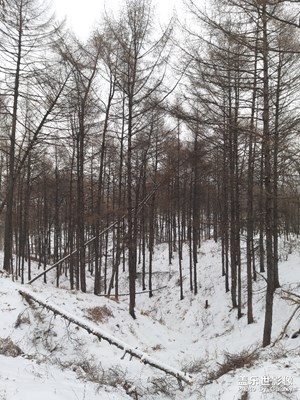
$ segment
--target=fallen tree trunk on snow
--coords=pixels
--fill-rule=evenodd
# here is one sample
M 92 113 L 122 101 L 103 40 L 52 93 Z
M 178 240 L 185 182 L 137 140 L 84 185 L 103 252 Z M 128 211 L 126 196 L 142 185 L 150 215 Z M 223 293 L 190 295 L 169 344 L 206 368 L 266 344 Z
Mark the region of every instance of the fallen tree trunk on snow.
M 93 323 L 85 320 L 85 319 L 73 315 L 47 300 L 43 299 L 31 291 L 22 289 L 18 291 L 26 300 L 29 299 L 33 300 L 42 306 L 51 311 L 56 315 L 58 315 L 70 322 L 84 329 L 89 333 L 94 335 L 100 339 L 102 339 L 124 351 L 123 359 L 127 353 L 132 357 L 139 358 L 142 362 L 162 371 L 174 377 L 178 380 L 180 387 L 182 387 L 182 381 L 188 384 L 192 384 L 192 378 L 183 372 L 173 368 L 155 359 L 143 352 L 129 345 L 106 332 Z

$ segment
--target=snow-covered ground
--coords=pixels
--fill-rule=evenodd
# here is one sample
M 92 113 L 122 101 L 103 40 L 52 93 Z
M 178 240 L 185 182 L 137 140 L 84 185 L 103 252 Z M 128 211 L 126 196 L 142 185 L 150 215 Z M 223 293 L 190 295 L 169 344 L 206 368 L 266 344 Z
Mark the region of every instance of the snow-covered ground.
M 59 400 L 85 400 L 152 399 L 220 399 L 224 400 L 267 399 L 300 399 L 300 335 L 296 338 L 290 338 L 300 327 L 299 311 L 286 329 L 286 335 L 273 346 L 261 350 L 264 310 L 264 279 L 260 275 L 254 286 L 254 324 L 247 325 L 247 316 L 237 319 L 236 310 L 232 310 L 230 293 L 225 294 L 221 268 L 219 244 L 209 241 L 202 244 L 199 254 L 199 294 L 195 296 L 189 292 L 188 256 L 183 257 L 185 297 L 181 302 L 178 282 L 178 260 L 174 258 L 172 265 L 168 265 L 167 245 L 160 245 L 154 254 L 155 287 L 167 287 L 155 293 L 151 300 L 147 294 L 137 295 L 137 319 L 133 320 L 128 313 L 128 296 L 121 296 L 119 302 L 90 294 L 67 290 L 67 283 L 62 283 L 61 288 L 55 288 L 50 278 L 46 286 L 40 279 L 30 286 L 22 286 L 0 272 L 0 400 L 26 399 Z M 176 379 L 125 354 L 119 349 L 77 327 L 34 303 L 29 304 L 18 292 L 20 287 L 29 289 L 38 295 L 77 317 L 85 318 L 112 336 L 148 354 L 160 362 L 185 372 L 192 376 L 193 384 L 180 387 Z M 280 262 L 280 280 L 283 288 L 300 294 L 300 255 L 294 242 L 293 251 L 285 261 L 285 252 L 289 254 L 290 244 L 281 249 L 284 260 Z M 280 288 L 275 294 L 273 340 L 277 339 L 296 306 L 282 299 Z M 226 371 L 225 363 L 233 360 L 241 361 L 242 357 L 251 359 L 250 364 Z M 128 292 L 126 275 L 120 285 L 123 293 Z

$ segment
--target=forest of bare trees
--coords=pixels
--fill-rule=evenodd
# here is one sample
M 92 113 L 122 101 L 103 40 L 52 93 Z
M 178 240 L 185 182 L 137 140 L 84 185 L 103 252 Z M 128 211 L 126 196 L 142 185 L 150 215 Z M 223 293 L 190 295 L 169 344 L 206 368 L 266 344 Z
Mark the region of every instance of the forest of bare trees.
M 201 241 L 209 239 L 221 242 L 222 262 L 220 269 L 225 291 L 229 293 L 238 319 L 246 314 L 249 325 L 254 321 L 252 295 L 257 275 L 264 275 L 266 282 L 266 305 L 263 346 L 270 345 L 274 291 L 280 286 L 278 239 L 300 234 L 300 217 L 298 137 L 300 126 L 298 100 L 300 88 L 299 2 L 283 0 L 214 0 L 206 10 L 198 0 L 184 0 L 189 23 L 185 25 L 175 18 L 163 30 L 159 25 L 150 0 L 124 0 L 119 15 L 105 14 L 98 27 L 84 44 L 55 20 L 40 0 L 14 0 L 0 3 L 0 68 L 1 76 L 0 97 L 1 127 L 0 178 L 0 212 L 1 246 L 4 252 L 3 269 L 24 284 L 51 266 L 55 266 L 57 286 L 62 276 L 67 277 L 71 289 L 87 291 L 87 279 L 92 280 L 94 294 L 119 297 L 119 276 L 128 276 L 129 314 L 135 319 L 137 275 L 141 277 L 141 289 L 153 296 L 153 255 L 158 244 L 167 243 L 170 264 L 175 253 L 179 255 L 178 275 L 180 300 L 188 290 L 196 295 L 201 281 Z M 189 250 L 190 274 L 188 284 L 183 284 L 181 263 L 184 246 Z M 242 274 L 247 276 L 246 292 L 242 287 Z M 47 283 L 47 273 L 40 276 Z

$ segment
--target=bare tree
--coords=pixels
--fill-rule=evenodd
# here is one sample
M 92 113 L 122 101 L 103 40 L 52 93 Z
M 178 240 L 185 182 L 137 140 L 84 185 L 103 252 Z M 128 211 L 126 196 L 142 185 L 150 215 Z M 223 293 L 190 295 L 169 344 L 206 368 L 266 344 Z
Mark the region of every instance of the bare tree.
M 119 62 L 117 68 L 117 75 L 116 84 L 124 101 L 124 112 L 125 133 L 127 140 L 126 172 L 127 184 L 127 235 L 126 239 L 128 251 L 130 302 L 129 311 L 132 317 L 135 318 L 135 305 L 137 254 L 137 218 L 136 211 L 139 200 L 134 188 L 136 184 L 133 163 L 135 138 L 147 125 L 147 121 L 144 117 L 153 107 L 149 99 L 161 88 L 164 74 L 162 66 L 164 62 L 163 53 L 168 38 L 166 32 L 156 41 L 152 40 L 153 13 L 150 0 L 135 1 L 127 1 L 119 21 L 107 17 L 107 24 L 110 29 L 111 36 L 116 44 L 116 51 L 118 51 Z
M 4 258 L 4 269 L 11 272 L 12 248 L 12 224 L 14 200 L 14 189 L 16 175 L 20 170 L 52 110 L 58 100 L 61 90 L 55 84 L 57 80 L 45 82 L 43 73 L 45 66 L 41 57 L 50 48 L 50 44 L 55 38 L 56 30 L 53 26 L 53 19 L 48 17 L 46 5 L 36 0 L 17 0 L 6 4 L 5 17 L 1 19 L 0 24 L 1 46 L 0 44 L 1 72 L 5 75 L 7 84 L 4 89 L 7 99 L 7 111 L 11 119 L 9 138 L 10 142 L 7 190 L 6 196 L 1 206 L 1 211 L 6 203 Z M 16 156 L 17 142 L 21 142 L 24 135 L 21 106 L 21 99 L 26 98 L 35 103 L 35 108 L 39 110 L 39 114 L 32 125 L 32 139 L 24 153 L 20 157 L 20 161 L 16 164 Z M 48 97 L 44 97 L 46 85 L 49 89 Z

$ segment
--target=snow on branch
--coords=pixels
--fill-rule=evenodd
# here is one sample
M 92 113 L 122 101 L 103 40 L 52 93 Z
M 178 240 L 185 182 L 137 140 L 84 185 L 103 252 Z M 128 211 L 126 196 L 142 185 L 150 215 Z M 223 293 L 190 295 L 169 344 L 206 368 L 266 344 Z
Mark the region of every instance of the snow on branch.
M 40 297 L 31 291 L 22 289 L 18 292 L 26 299 L 31 299 L 47 309 L 51 311 L 72 323 L 84 329 L 89 333 L 94 335 L 100 339 L 102 339 L 124 351 L 124 357 L 126 353 L 133 357 L 140 359 L 145 364 L 147 364 L 164 372 L 175 377 L 179 383 L 184 382 L 188 384 L 192 384 L 192 380 L 190 376 L 181 371 L 167 365 L 155 359 L 143 352 L 129 345 L 106 332 L 93 323 L 82 318 L 75 316 L 56 305 Z

